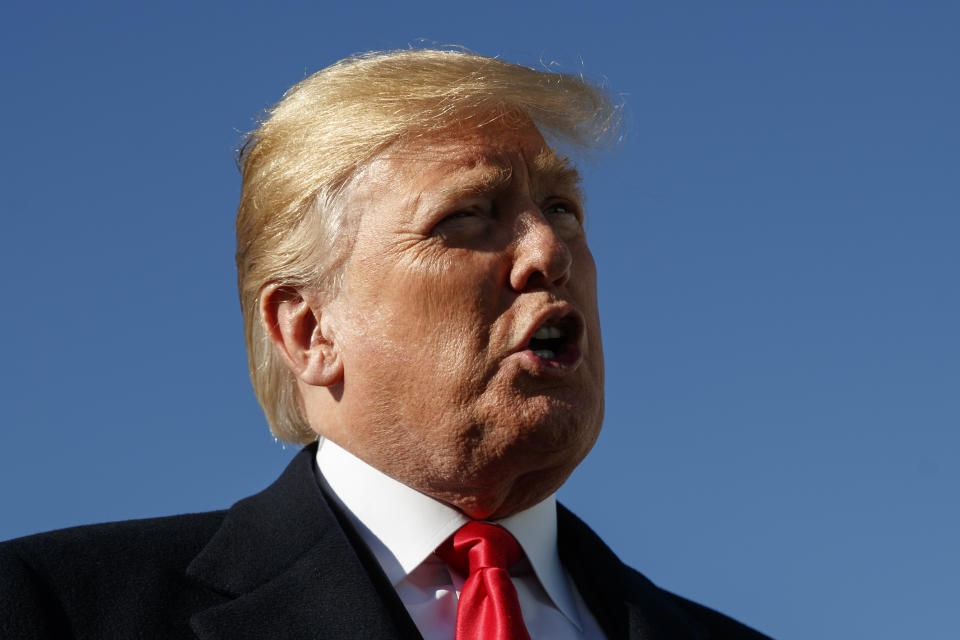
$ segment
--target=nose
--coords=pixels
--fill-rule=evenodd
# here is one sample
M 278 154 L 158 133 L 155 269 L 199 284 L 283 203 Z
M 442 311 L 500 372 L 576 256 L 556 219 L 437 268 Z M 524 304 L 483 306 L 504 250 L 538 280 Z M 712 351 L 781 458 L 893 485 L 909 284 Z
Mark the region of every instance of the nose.
M 572 257 L 568 246 L 539 210 L 527 215 L 521 216 L 517 223 L 519 227 L 515 243 L 513 264 L 510 273 L 510 284 L 512 289 L 518 292 L 526 290 L 562 286 L 569 279 L 572 262 Z

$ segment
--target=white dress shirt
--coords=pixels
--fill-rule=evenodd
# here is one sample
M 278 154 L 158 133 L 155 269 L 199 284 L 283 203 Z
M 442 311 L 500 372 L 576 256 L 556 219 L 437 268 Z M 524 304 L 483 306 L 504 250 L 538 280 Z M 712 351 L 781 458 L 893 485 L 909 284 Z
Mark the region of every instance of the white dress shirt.
M 378 561 L 425 640 L 453 640 L 458 597 L 466 577 L 450 569 L 434 552 L 439 545 L 469 520 L 464 514 L 387 476 L 330 441 L 322 440 L 316 457 L 320 483 L 347 515 Z M 556 504 L 554 495 L 539 504 L 496 522 L 517 538 L 527 557 L 511 570 L 525 623 L 532 639 L 603 639 L 603 634 L 560 562 L 557 545 Z

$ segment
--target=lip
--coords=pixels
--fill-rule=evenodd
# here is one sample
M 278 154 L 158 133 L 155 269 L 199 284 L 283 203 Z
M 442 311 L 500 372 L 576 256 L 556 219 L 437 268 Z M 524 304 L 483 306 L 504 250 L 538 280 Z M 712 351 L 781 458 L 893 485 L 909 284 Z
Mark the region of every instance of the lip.
M 535 319 L 511 355 L 519 359 L 523 367 L 536 375 L 561 376 L 577 368 L 583 359 L 581 345 L 585 332 L 585 322 L 583 316 L 572 304 L 564 303 L 546 307 Z M 540 327 L 560 322 L 566 325 L 569 339 L 563 351 L 554 358 L 546 359 L 540 357 L 527 347 Z

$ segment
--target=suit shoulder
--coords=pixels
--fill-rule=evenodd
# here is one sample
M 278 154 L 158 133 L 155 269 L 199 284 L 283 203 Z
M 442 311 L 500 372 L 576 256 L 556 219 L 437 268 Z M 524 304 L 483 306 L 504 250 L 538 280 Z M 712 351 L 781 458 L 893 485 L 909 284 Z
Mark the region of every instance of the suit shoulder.
M 726 615 L 682 597 L 674 595 L 681 605 L 689 610 L 694 615 L 704 621 L 705 625 L 712 630 L 714 636 L 721 638 L 733 638 L 747 640 L 770 640 L 770 637 Z
M 616 620 L 620 614 L 619 602 L 625 602 L 631 613 L 629 624 L 641 637 L 646 634 L 659 634 L 665 637 L 743 640 L 770 640 L 766 636 L 721 613 L 660 588 L 643 574 L 623 563 L 609 547 L 582 521 L 562 506 L 558 504 L 558 546 L 563 564 L 570 573 L 591 610 L 602 617 Z M 626 633 L 625 622 L 611 623 L 611 635 L 622 635 Z
M 630 581 L 639 589 L 652 590 L 665 609 L 671 610 L 679 617 L 690 622 L 709 638 L 729 640 L 770 640 L 769 637 L 738 621 L 733 618 L 708 607 L 663 589 L 652 582 L 646 576 L 627 565 L 623 565 L 630 576 Z
M 146 602 L 167 602 L 183 589 L 185 568 L 220 526 L 224 511 L 89 525 L 36 534 L 0 543 L 0 638 L 68 638 L 78 629 L 92 630 L 110 607 L 129 612 L 132 618 L 148 616 L 143 607 Z M 89 632 L 93 638 L 103 634 L 103 629 Z
M 671 605 L 681 612 L 686 619 L 694 621 L 697 626 L 706 632 L 706 638 L 711 638 L 729 640 L 771 640 L 770 637 L 726 615 L 708 607 L 658 587 L 654 586 L 664 598 L 670 601 Z M 635 573 L 645 581 L 650 584 L 647 578 L 631 569 Z
M 207 541 L 223 520 L 225 510 L 153 518 L 129 520 L 78 526 L 39 533 L 0 542 L 1 558 L 12 552 L 26 558 L 47 555 L 59 555 L 63 554 L 80 555 L 102 548 L 108 548 L 112 554 L 153 549 L 159 552 L 168 552 L 173 548 Z
M 0 543 L 0 638 L 71 638 L 69 622 L 65 613 L 47 581 L 40 577 L 28 561 L 18 553 L 16 545 L 11 542 Z
M 59 576 L 127 574 L 141 567 L 147 571 L 160 566 L 179 566 L 181 571 L 206 543 L 221 524 L 225 511 L 210 512 L 80 526 L 40 533 L 0 543 L 0 567 L 24 565 L 38 576 L 54 579 Z

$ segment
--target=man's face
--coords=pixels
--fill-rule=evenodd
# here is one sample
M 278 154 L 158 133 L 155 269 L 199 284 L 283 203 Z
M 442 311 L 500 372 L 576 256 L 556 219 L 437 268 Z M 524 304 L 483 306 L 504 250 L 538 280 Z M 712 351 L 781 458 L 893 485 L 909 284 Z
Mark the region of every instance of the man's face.
M 536 128 L 490 125 L 396 145 L 374 160 L 347 188 L 347 214 L 360 216 L 355 247 L 344 269 L 341 291 L 327 309 L 343 366 L 342 421 L 318 430 L 369 463 L 406 484 L 453 505 L 475 518 L 500 518 L 530 506 L 554 492 L 592 447 L 600 430 L 603 410 L 603 363 L 597 303 L 595 265 L 584 234 L 576 174 L 551 153 Z

